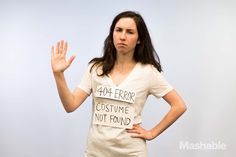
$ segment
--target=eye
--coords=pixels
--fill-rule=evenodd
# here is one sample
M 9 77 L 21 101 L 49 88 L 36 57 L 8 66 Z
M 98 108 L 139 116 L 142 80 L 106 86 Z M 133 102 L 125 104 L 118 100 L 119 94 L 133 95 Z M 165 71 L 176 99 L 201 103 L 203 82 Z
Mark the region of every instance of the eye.
M 128 31 L 129 34 L 134 34 L 134 32 L 132 31 Z
M 125 31 L 129 34 L 135 34 L 135 31 L 132 29 L 128 29 Z
M 116 28 L 115 30 L 116 32 L 120 32 L 123 31 L 119 28 Z

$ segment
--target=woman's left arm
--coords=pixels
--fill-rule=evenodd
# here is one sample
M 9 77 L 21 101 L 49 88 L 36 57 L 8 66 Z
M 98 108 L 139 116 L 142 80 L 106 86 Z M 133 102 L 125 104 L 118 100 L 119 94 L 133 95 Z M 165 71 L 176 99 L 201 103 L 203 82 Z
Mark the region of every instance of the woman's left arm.
M 151 140 L 157 137 L 158 136 L 171 125 L 187 110 L 187 108 L 183 100 L 174 89 L 173 90 L 166 94 L 163 98 L 171 107 L 171 108 L 161 121 L 153 128 L 151 130 L 147 130 L 141 127 L 140 124 L 134 124 L 133 128 L 131 129 L 127 129 L 127 132 L 132 133 L 132 137 L 142 138 L 146 140 Z

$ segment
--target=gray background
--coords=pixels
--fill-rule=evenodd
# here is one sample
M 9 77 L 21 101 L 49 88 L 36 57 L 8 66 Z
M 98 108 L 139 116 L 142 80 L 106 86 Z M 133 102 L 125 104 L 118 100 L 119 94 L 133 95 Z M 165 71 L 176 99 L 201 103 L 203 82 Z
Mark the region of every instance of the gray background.
M 148 142 L 149 156 L 154 157 L 162 156 L 169 157 L 173 156 L 190 157 L 220 157 L 225 156 L 230 157 L 234 156 L 236 124 L 235 125 L 236 79 L 236 2 L 228 0 L 200 0 L 196 1 L 190 0 L 125 0 L 118 1 L 104 0 L 95 1 L 65 0 L 41 1 L 25 0 L 20 1 L 0 0 L 0 157 L 76 157 L 83 156 L 86 144 L 86 139 L 91 117 L 91 98 L 87 99 L 81 107 L 71 114 L 67 114 L 60 103 L 50 65 L 50 47 L 61 38 L 69 41 L 69 50 L 68 55 L 76 54 L 77 56 L 71 67 L 65 73 L 69 87 L 72 91 L 78 84 L 90 59 L 101 54 L 104 40 L 108 33 L 111 22 L 114 16 L 125 10 L 135 10 L 142 14 L 148 26 L 153 42 L 162 62 L 166 78 L 177 90 L 183 97 L 188 107 L 187 112 L 173 125 L 156 139 Z M 170 107 L 163 101 L 150 96 L 143 112 L 143 124 L 148 130 L 158 123 Z M 205 143 L 220 142 L 227 145 L 226 150 L 181 150 L 178 145 L 182 141 L 192 143 L 201 142 Z

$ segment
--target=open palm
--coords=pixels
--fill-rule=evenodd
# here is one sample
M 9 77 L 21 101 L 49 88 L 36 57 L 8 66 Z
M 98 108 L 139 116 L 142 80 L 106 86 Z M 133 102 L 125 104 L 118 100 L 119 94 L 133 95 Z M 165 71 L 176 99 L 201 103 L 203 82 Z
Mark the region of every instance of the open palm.
M 76 56 L 71 56 L 68 60 L 67 62 L 66 58 L 67 48 L 68 44 L 62 40 L 59 42 L 57 42 L 56 49 L 54 52 L 54 46 L 52 46 L 51 53 L 51 66 L 54 73 L 60 72 L 64 72 L 71 64 L 75 57 Z

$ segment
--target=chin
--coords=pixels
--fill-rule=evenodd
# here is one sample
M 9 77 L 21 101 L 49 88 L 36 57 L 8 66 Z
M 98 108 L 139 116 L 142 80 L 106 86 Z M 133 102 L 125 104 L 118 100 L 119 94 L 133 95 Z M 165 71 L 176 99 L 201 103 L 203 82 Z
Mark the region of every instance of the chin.
M 122 55 L 125 55 L 129 53 L 130 52 L 128 52 L 124 50 L 119 50 L 116 52 Z

